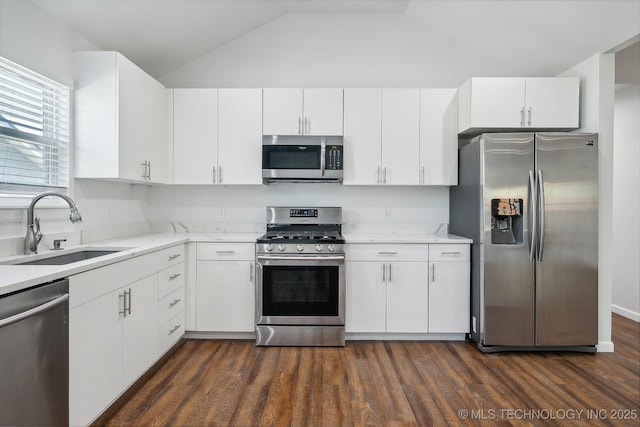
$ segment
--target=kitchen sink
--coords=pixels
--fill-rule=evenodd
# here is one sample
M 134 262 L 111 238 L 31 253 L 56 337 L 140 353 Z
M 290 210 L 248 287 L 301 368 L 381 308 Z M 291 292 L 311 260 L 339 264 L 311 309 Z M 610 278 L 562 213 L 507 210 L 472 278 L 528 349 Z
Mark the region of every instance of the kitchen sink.
M 126 249 L 84 249 L 73 252 L 63 253 L 51 256 L 39 257 L 34 260 L 32 256 L 24 260 L 17 259 L 7 264 L 20 265 L 64 265 L 103 256 L 119 252 Z

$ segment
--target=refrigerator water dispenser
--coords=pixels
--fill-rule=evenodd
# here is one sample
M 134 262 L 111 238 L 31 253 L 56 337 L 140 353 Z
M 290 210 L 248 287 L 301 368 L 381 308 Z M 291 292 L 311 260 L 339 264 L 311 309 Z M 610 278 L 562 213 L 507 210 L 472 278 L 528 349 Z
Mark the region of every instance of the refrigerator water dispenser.
M 491 240 L 493 244 L 523 244 L 523 232 L 522 199 L 508 198 L 491 199 Z

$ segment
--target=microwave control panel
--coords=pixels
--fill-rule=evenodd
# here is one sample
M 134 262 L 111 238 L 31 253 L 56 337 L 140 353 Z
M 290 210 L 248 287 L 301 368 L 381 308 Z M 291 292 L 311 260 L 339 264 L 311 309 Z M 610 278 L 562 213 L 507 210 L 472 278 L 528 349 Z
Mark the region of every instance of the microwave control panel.
M 332 146 L 327 146 L 327 154 L 325 160 L 325 168 L 329 170 L 342 170 L 342 162 L 343 146 L 339 145 Z

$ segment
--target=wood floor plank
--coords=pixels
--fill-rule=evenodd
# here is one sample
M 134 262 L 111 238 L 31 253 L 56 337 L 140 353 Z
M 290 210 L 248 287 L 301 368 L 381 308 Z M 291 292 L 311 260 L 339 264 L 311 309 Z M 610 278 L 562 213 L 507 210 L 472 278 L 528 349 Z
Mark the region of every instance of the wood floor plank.
M 614 314 L 612 321 L 615 353 L 580 354 L 574 353 L 519 353 L 483 354 L 472 343 L 409 341 L 383 342 L 351 341 L 343 348 L 256 347 L 253 341 L 207 340 L 187 340 L 145 384 L 106 422 L 107 426 L 235 426 L 239 427 L 286 426 L 346 426 L 539 425 L 543 422 L 553 425 L 602 425 L 623 426 L 640 424 L 640 324 Z M 613 419 L 620 414 L 627 419 Z

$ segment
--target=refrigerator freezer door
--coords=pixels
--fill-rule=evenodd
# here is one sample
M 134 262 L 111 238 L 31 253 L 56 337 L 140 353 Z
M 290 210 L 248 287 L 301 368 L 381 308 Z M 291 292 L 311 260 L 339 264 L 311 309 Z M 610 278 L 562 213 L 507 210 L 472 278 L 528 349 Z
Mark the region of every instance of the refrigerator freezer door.
M 483 318 L 484 332 L 483 345 L 533 346 L 535 335 L 534 311 L 535 307 L 534 278 L 535 261 L 529 259 L 530 247 L 530 211 L 530 171 L 534 172 L 534 135 L 530 133 L 514 133 L 510 134 L 486 134 L 482 136 L 484 145 L 483 158 L 484 193 L 483 198 L 483 240 L 484 272 L 483 283 L 484 313 Z
M 597 344 L 598 297 L 597 264 L 598 254 L 597 223 L 598 209 L 597 159 L 598 148 L 597 135 L 546 133 L 538 133 L 536 137 L 536 159 L 540 189 L 545 198 L 539 198 L 540 213 L 544 218 L 544 225 L 540 222 L 538 240 L 543 246 L 538 248 L 539 258 L 536 263 L 536 346 L 577 346 Z

